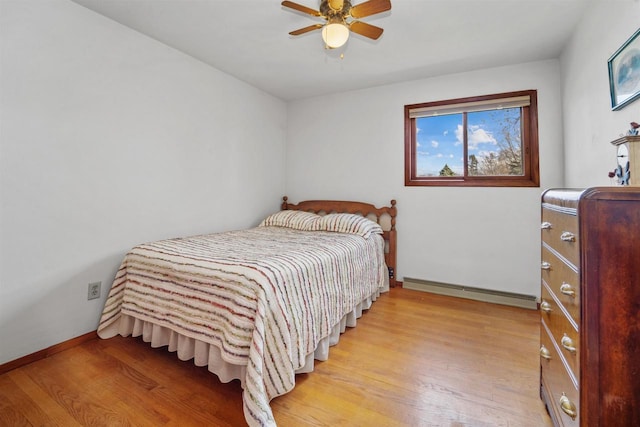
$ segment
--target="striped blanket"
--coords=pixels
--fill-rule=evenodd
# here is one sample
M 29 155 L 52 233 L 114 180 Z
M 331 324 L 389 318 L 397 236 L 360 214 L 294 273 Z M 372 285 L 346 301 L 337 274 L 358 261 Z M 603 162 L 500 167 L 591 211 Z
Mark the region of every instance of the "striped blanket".
M 343 317 L 361 301 L 377 292 L 382 285 L 385 272 L 383 238 L 377 233 L 367 238 L 354 234 L 319 231 L 301 231 L 283 227 L 265 226 L 246 230 L 159 241 L 137 246 L 126 255 L 113 283 L 101 318 L 98 333 L 103 339 L 114 335 L 102 332 L 125 315 L 168 328 L 180 334 L 217 346 L 226 362 L 246 366 L 243 396 L 245 418 L 250 426 L 276 426 L 269 403 L 272 398 L 288 392 L 294 387 L 296 370 L 304 365 L 306 357 Z

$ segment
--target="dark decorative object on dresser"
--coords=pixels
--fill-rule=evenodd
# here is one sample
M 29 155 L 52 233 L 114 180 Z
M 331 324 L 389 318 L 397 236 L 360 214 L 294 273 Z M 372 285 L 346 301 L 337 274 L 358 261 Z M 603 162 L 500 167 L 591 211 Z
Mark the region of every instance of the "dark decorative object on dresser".
M 581 190 L 569 189 L 555 189 L 544 192 L 542 198 L 542 261 L 540 377 L 540 393 L 555 426 L 582 426 L 595 427 L 624 426 L 640 426 L 640 187 L 599 187 Z

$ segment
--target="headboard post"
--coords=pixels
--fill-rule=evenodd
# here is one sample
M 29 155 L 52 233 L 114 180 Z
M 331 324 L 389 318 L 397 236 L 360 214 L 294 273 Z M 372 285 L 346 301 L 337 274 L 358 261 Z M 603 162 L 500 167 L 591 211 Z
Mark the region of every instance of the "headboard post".
M 393 199 L 390 202 L 391 206 L 389 210 L 389 212 L 391 219 L 391 230 L 395 230 L 396 219 L 397 213 L 396 205 L 396 201 L 397 200 Z

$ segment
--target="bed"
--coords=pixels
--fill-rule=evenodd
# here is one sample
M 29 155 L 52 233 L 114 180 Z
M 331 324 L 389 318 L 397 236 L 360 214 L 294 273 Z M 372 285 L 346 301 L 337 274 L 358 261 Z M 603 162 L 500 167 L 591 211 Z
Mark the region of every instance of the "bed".
M 330 345 L 335 345 L 346 328 L 355 326 L 357 318 L 390 286 L 395 286 L 396 248 L 396 201 L 381 209 L 363 202 L 315 200 L 291 204 L 285 195 L 280 210 L 266 217 L 257 228 L 166 240 L 138 245 L 126 254 L 113 282 L 98 326 L 98 335 L 105 339 L 118 335 L 140 337 L 154 347 L 166 346 L 182 360 L 190 360 L 216 374 L 223 383 L 238 379 L 242 383 L 244 415 L 249 426 L 276 426 L 269 400 L 291 390 L 295 384 L 295 374 L 313 371 L 314 360 L 327 360 Z

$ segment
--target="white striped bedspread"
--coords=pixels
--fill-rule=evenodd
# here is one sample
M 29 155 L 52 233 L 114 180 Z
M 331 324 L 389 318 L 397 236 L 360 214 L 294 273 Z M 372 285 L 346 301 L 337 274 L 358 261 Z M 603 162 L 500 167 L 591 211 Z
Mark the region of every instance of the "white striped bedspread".
M 272 398 L 289 392 L 295 386 L 295 371 L 303 366 L 306 358 L 354 306 L 382 289 L 386 272 L 384 261 L 384 242 L 381 235 L 373 234 L 367 239 L 355 234 L 320 231 L 301 231 L 282 227 L 266 226 L 245 230 L 160 241 L 137 246 L 126 255 L 113 283 L 99 324 L 98 335 L 103 339 L 116 335 L 113 325 L 124 315 L 162 326 L 181 334 L 219 347 L 223 359 L 229 363 L 246 366 L 246 376 L 243 380 L 243 402 L 246 421 L 251 426 L 276 426 L 269 403 Z

